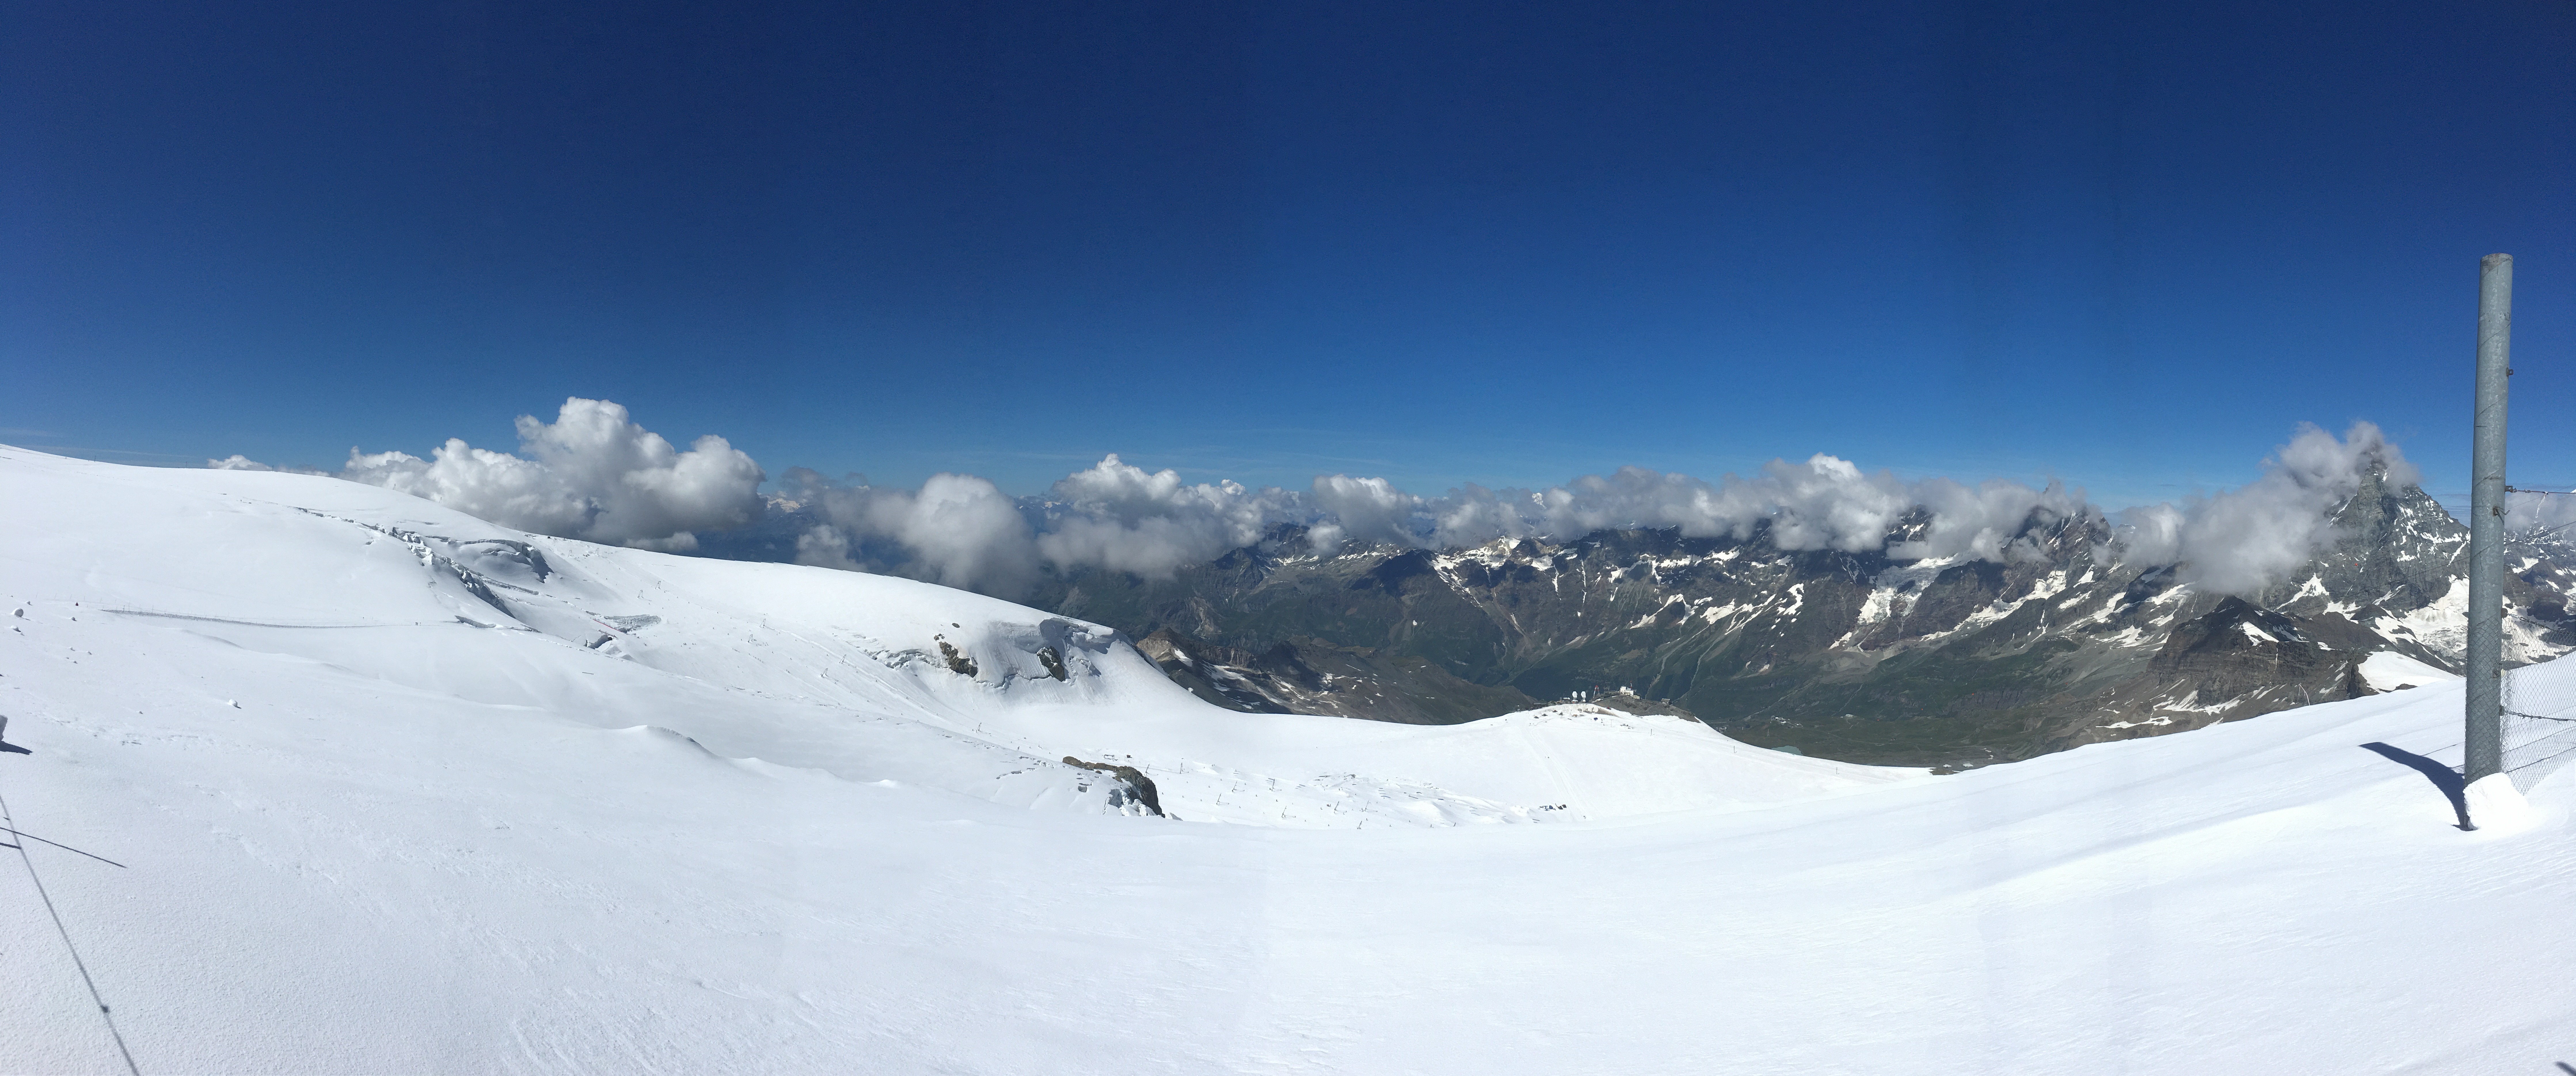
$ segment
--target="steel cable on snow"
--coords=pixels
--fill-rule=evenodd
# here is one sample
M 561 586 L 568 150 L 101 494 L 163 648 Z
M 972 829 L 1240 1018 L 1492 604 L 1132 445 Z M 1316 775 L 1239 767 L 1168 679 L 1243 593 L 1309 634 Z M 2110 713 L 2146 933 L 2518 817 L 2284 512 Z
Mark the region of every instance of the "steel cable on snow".
M 105 1003 L 40 878 L 22 841 L 14 846 L 19 850 L 25 868 L 97 1008 L 130 1074 L 139 1076 L 139 1070 L 114 1020 L 109 1006 Z M 9 812 L 4 795 L 0 795 L 0 817 L 14 833 L 14 816 Z

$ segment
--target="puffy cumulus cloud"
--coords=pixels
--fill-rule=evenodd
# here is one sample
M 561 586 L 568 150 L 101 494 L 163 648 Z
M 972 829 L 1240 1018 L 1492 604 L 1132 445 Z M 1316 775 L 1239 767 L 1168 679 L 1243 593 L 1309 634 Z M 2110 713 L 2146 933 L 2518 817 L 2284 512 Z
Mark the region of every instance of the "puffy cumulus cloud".
M 2393 486 L 2419 483 L 2420 473 L 2374 424 L 2356 423 L 2341 438 L 2308 424 L 2266 461 L 2264 475 L 2247 485 L 2211 496 L 2190 498 L 2182 505 L 2162 504 L 2123 511 L 2118 555 L 2129 564 L 2178 565 L 2182 581 L 2212 592 L 2250 596 L 2276 583 L 2341 537 L 2331 518 L 2335 509 L 2359 491 L 2365 480 L 2377 473 Z
M 1257 541 L 1266 529 L 1281 522 L 1305 522 L 1306 514 L 1294 494 L 1273 487 L 1254 491 L 1234 482 L 1186 485 L 1175 470 L 1148 472 L 1110 455 L 1093 467 L 1054 483 L 1050 499 L 1036 507 L 1044 532 L 1035 539 L 1040 555 L 1057 567 L 1098 566 L 1151 578 L 1166 578 L 1183 565 L 1204 562 Z
M 1007 597 L 1021 596 L 1046 568 L 1100 567 L 1157 579 L 1260 540 L 1265 530 L 1281 522 L 1307 522 L 1308 513 L 1296 494 L 1274 488 L 1251 490 L 1236 483 L 1188 484 L 1173 470 L 1149 472 L 1110 455 L 1093 467 L 1059 480 L 1045 497 L 1013 499 L 984 478 L 953 474 L 934 475 L 917 490 L 869 486 L 861 475 L 835 483 L 808 469 L 792 469 L 781 484 L 782 499 L 814 513 L 822 522 L 798 538 L 800 563 L 903 574 Z
M 2080 511 L 2080 497 L 2005 483 L 1972 488 L 1942 481 L 1917 489 L 1884 472 L 1866 474 L 1848 462 L 1820 454 L 1799 465 L 1777 460 L 1754 480 L 1728 476 L 1718 483 L 1631 467 L 1539 491 L 1466 486 L 1435 498 L 1407 492 L 1383 477 L 1318 476 L 1307 491 L 1184 482 L 1174 470 L 1147 471 L 1113 456 L 1055 483 L 1046 496 L 1013 502 L 987 481 L 965 475 L 936 475 L 917 492 L 830 481 L 802 468 L 788 472 L 781 497 L 820 516 L 822 524 L 798 540 L 800 562 L 897 573 L 1006 596 L 1018 596 L 1047 569 L 1105 568 L 1157 579 L 1256 542 L 1281 522 L 1304 525 L 1313 551 L 1330 552 L 1349 542 L 1439 548 L 1475 545 L 1498 538 L 1571 539 L 1609 527 L 1675 527 L 1690 535 L 1751 537 L 1767 525 L 1774 542 L 1788 549 L 1836 548 L 1856 552 L 1886 549 L 1891 528 L 1932 496 L 1939 505 L 1925 534 L 1891 553 L 1906 559 L 1967 553 L 1999 559 L 2036 508 Z
M 834 483 L 802 467 L 789 472 L 786 495 L 818 515 L 824 522 L 799 537 L 798 563 L 870 571 L 899 571 L 945 585 L 1004 596 L 1022 595 L 1039 574 L 1038 549 L 1033 531 L 1015 500 L 981 477 L 943 473 L 931 476 L 918 491 Z
M 2010 562 L 2040 555 L 2031 528 L 2078 517 L 2110 522 L 2075 489 L 2001 481 L 1971 485 L 1940 477 L 1913 482 L 1819 453 L 1800 462 L 1775 459 L 1750 478 L 1729 474 L 1714 481 L 1632 467 L 1539 490 L 1463 486 L 1433 498 L 1414 494 L 1381 477 L 1319 475 L 1305 491 L 1184 482 L 1175 470 L 1148 471 L 1113 456 L 1055 483 L 1047 495 L 1015 500 L 981 478 L 943 473 L 916 490 L 869 487 L 861 477 L 834 484 L 803 468 L 788 473 L 784 503 L 811 508 L 821 522 L 798 540 L 798 559 L 808 563 L 906 574 L 1010 597 L 1021 596 L 1045 571 L 1095 567 L 1158 578 L 1258 541 L 1278 523 L 1302 524 L 1314 551 L 1326 554 L 1353 542 L 1445 549 L 1525 536 L 1565 541 L 1611 527 L 1673 528 L 1696 537 L 1765 538 L 1779 549 L 1880 552 L 1894 561 L 1965 558 Z M 2375 472 L 2396 486 L 2418 482 L 2418 473 L 2376 427 L 2361 422 L 2340 437 L 2304 426 L 2268 460 L 2258 481 L 2212 496 L 2124 510 L 2105 554 L 2140 565 L 2179 565 L 2186 581 L 2213 591 L 2249 594 L 2274 584 L 2337 538 L 2330 514 Z
M 1773 460 L 1750 477 L 1727 474 L 1714 481 L 1632 467 L 1539 490 L 1464 486 L 1434 497 L 1414 494 L 1381 477 L 1321 475 L 1304 491 L 1184 481 L 1176 470 L 1149 471 L 1112 456 L 1058 481 L 1041 497 L 1014 498 L 980 476 L 941 473 L 912 489 L 873 486 L 857 474 L 835 482 L 802 467 L 789 470 L 772 502 L 799 528 L 794 556 L 800 563 L 900 574 L 1007 597 L 1022 597 L 1048 572 L 1097 567 L 1156 579 L 1260 541 L 1278 524 L 1304 525 L 1313 551 L 1327 554 L 1353 542 L 1445 549 L 1527 537 L 1564 541 L 1613 527 L 1673 528 L 1693 537 L 1765 538 L 1779 549 L 1879 552 L 1896 561 L 1960 557 L 2008 562 L 2039 555 L 2031 527 L 2100 514 L 2077 490 L 2004 481 L 1970 485 L 1942 478 L 1911 482 L 1820 453 L 1801 461 Z M 522 416 L 517 455 L 449 441 L 429 457 L 353 451 L 340 476 L 426 497 L 477 516 L 532 531 L 676 551 L 694 549 L 698 531 L 741 526 L 764 513 L 761 468 L 718 436 L 701 437 L 685 452 L 640 426 L 617 403 L 571 398 L 552 423 Z M 2375 473 L 2397 486 L 2418 482 L 2416 470 L 2374 425 L 2357 423 L 2341 437 L 2304 426 L 2266 461 L 2262 477 L 2237 490 L 2118 512 L 2105 554 L 2137 565 L 2178 566 L 2185 581 L 2216 592 L 2251 594 L 2279 581 L 2337 538 L 2330 515 Z M 2518 529 L 2576 522 L 2576 497 L 2514 501 Z M 208 467 L 269 469 L 238 454 Z
M 1768 517 L 1775 498 L 1747 489 L 1747 482 L 1729 475 L 1716 485 L 1685 475 L 1659 472 L 1626 466 L 1608 476 L 1586 475 L 1561 486 L 1505 499 L 1505 503 L 1526 503 L 1532 510 L 1522 518 L 1532 535 L 1553 538 L 1572 537 L 1606 527 L 1629 526 L 1675 527 L 1687 535 L 1750 537 L 1756 525 Z M 1787 474 L 1797 467 L 1775 459 L 1767 470 Z M 1450 539 L 1460 545 L 1472 536 L 1461 532 Z M 1819 455 L 1816 460 L 1841 461 Z
M 1309 504 L 1319 521 L 1309 533 L 1319 550 L 1334 548 L 1346 539 L 1435 547 L 1467 546 L 1502 538 L 1573 539 L 1608 527 L 1674 528 L 1691 536 L 1750 538 L 1766 527 L 1774 545 L 1789 550 L 1883 551 L 1900 560 L 1964 555 L 2003 560 L 2036 512 L 2065 516 L 2088 510 L 2081 497 L 2053 484 L 2042 489 L 2004 481 L 1970 487 L 1944 479 L 1908 484 L 1886 471 L 1866 473 L 1848 461 L 1820 453 L 1799 464 L 1775 459 L 1752 479 L 1728 475 L 1715 482 L 1632 467 L 1542 490 L 1492 490 L 1470 485 L 1433 499 L 1409 494 L 1378 478 L 1318 477 Z M 1890 545 L 1890 532 L 1918 510 L 1930 516 L 1920 536 Z
M 1890 529 L 1918 503 L 1908 487 L 1886 470 L 1867 475 L 1849 461 L 1819 453 L 1801 463 L 1773 459 L 1752 479 L 1727 474 L 1714 483 L 1686 475 L 1626 467 L 1606 476 L 1590 475 L 1522 497 L 1532 510 L 1522 518 L 1528 533 L 1555 539 L 1573 538 L 1607 527 L 1669 527 L 1691 536 L 1749 538 L 1767 524 L 1772 543 L 1786 550 L 1838 549 L 1850 552 L 1877 551 L 1886 545 Z M 1473 537 L 1458 533 L 1452 541 Z
M 2169 503 L 2136 507 L 2123 510 L 2112 517 L 2117 525 L 2117 540 L 2111 553 L 2115 558 L 2126 562 L 2152 566 L 2172 565 L 2182 558 L 2183 533 L 2187 518 L 2183 510 Z
M 1966 556 L 1988 561 L 2017 561 L 2044 555 L 2026 531 L 2033 524 L 2043 525 L 2097 511 L 2056 481 L 2039 488 L 2007 481 L 1989 481 L 1973 487 L 1937 477 L 1912 486 L 1912 496 L 1930 516 L 1917 537 L 1889 544 L 1886 555 L 1895 560 L 1912 560 Z
M 550 473 L 543 464 L 506 453 L 474 448 L 461 439 L 451 438 L 426 461 L 398 450 L 365 455 L 353 449 L 340 477 L 418 496 L 493 522 L 534 532 L 579 537 L 596 513 L 589 500 Z
M 1335 549 L 1348 540 L 1405 545 L 1430 545 L 1422 521 L 1432 515 L 1430 502 L 1394 487 L 1387 479 L 1319 475 L 1312 483 L 1312 502 L 1315 518 L 1310 527 L 1309 539 L 1317 552 Z
M 1890 471 L 1866 476 L 1855 464 L 1819 453 L 1800 466 L 1774 459 L 1758 479 L 1741 480 L 1729 475 L 1709 504 L 1725 516 L 1729 532 L 1742 534 L 1757 517 L 1772 520 L 1772 540 L 1779 548 L 1797 550 L 1832 548 L 1848 552 L 1876 551 L 1886 543 L 1889 529 L 1919 501 Z
M 764 510 L 757 491 L 766 476 L 753 459 L 714 434 L 698 438 L 685 452 L 632 420 L 626 408 L 610 401 L 568 398 L 552 424 L 527 415 L 516 420 L 523 456 L 477 448 L 452 438 L 425 460 L 397 451 L 366 454 L 354 448 L 339 477 L 412 494 L 496 523 L 534 532 L 669 551 L 694 550 L 697 531 L 725 529 L 751 522 Z

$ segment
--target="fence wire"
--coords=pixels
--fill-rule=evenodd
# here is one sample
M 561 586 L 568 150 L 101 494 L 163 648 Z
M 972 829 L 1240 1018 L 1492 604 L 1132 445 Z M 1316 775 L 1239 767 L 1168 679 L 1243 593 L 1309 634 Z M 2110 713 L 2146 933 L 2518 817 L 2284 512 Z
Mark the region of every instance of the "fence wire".
M 2508 671 L 2504 676 L 2502 728 L 2503 766 L 2517 786 L 2526 790 L 2562 766 L 2576 761 L 2576 661 L 2549 662 Z

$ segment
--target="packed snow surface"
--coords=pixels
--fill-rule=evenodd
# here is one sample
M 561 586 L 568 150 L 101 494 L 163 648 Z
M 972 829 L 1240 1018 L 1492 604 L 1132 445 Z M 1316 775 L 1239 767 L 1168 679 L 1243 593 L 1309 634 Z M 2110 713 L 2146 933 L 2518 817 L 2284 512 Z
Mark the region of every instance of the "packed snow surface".
M 0 448 L 0 713 L 9 716 L 0 788 L 17 849 L 0 866 L 0 974 L 12 989 L 0 1071 L 124 1071 L 185 1071 L 1505 1073 L 2545 1072 L 2576 1057 L 2576 864 L 2567 823 L 2576 780 L 2559 770 L 2512 795 L 2473 790 L 2514 815 L 2467 833 L 2429 771 L 2458 760 L 2458 682 L 1942 777 L 1753 750 L 1690 722 L 1574 705 L 1437 728 L 1221 711 L 1197 702 L 1105 628 L 969 594 L 858 573 L 691 559 L 516 533 L 370 486 L 286 474 L 128 469 Z M 1166 817 L 1153 817 L 1130 783 L 1064 757 L 1150 776 Z
M 2384 692 L 2462 679 L 2458 675 L 2439 669 L 2417 659 L 2392 651 L 2379 651 L 2371 654 L 2360 664 L 2362 678 L 2373 690 Z

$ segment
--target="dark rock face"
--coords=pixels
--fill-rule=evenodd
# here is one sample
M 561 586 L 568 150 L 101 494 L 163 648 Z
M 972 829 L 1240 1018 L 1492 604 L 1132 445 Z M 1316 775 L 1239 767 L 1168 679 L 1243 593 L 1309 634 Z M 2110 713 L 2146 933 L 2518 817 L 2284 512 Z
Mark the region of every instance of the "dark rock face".
M 1453 724 L 1539 706 L 1539 702 L 1512 688 L 1474 684 L 1419 656 L 1384 656 L 1366 647 L 1340 647 L 1309 636 L 1284 640 L 1259 653 L 1215 645 L 1164 628 L 1139 639 L 1137 647 L 1175 681 L 1212 704 L 1246 712 L 1330 714 L 1412 724 Z
M 1473 720 L 1589 689 L 1598 698 L 1615 690 L 1692 714 L 1748 742 L 1861 761 L 1955 766 L 2019 758 L 2087 743 L 2177 731 L 2370 692 L 2358 665 L 2382 649 L 2455 668 L 2462 640 L 2466 530 L 2420 490 L 2370 480 L 2333 514 L 2341 540 L 2275 586 L 2245 599 L 2183 586 L 2174 570 L 2118 564 L 2108 551 L 2113 534 L 2101 517 L 2033 513 L 2000 560 L 1891 561 L 1883 553 L 1777 549 L 1763 532 L 1741 541 L 1652 530 L 1603 531 L 1565 544 L 1522 539 L 1451 551 L 1351 546 L 1317 555 L 1296 527 L 1163 581 L 1095 570 L 1050 577 L 1029 603 L 1123 629 L 1178 682 L 1221 706 L 1421 722 Z M 2535 660 L 2576 647 L 2563 551 L 2530 547 L 2514 551 L 2512 660 Z M 1919 515 L 1896 526 L 1890 541 L 1915 538 L 1930 521 Z
M 1162 816 L 1157 788 L 1151 779 L 1136 767 L 1120 764 L 1086 762 L 1074 756 L 1065 756 L 1062 761 L 1067 765 L 1108 774 L 1126 784 L 1125 796 L 1113 795 L 1111 806 L 1118 807 L 1131 803 L 1139 804 L 1151 815 Z

